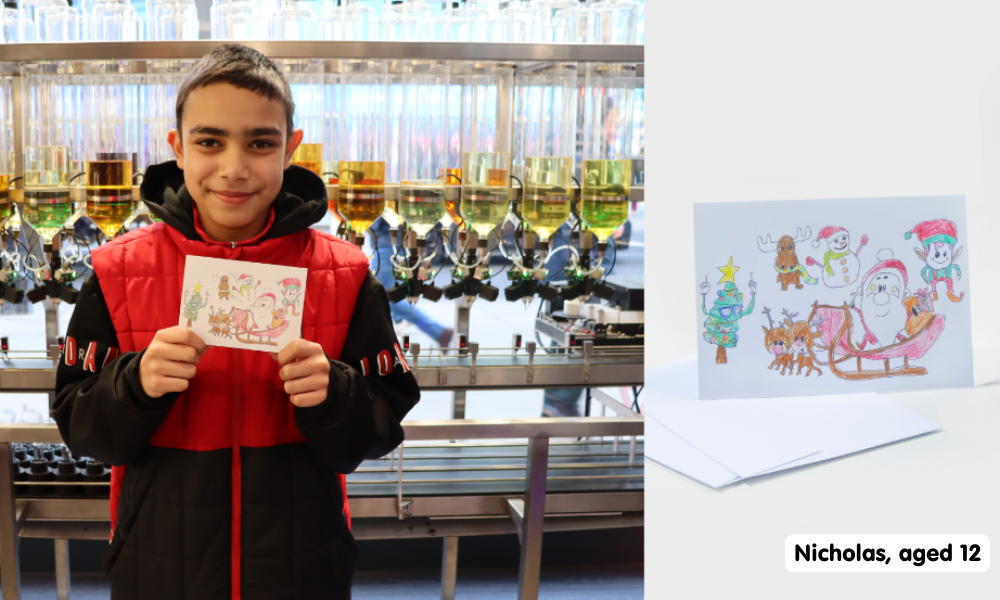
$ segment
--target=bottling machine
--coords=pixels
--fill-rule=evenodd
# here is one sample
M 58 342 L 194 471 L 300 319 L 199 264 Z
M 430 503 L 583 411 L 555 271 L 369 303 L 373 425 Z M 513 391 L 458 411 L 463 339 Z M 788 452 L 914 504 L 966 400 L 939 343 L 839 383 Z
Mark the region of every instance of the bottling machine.
M 454 303 L 456 342 L 440 349 L 402 340 L 421 389 L 452 393 L 452 420 L 405 422 L 407 442 L 388 457 L 366 461 L 347 481 L 357 537 L 445 536 L 442 598 L 454 597 L 455 561 L 460 536 L 517 532 L 522 543 L 521 598 L 537 598 L 542 531 L 642 526 L 642 417 L 632 409 L 643 379 L 643 284 L 640 272 L 622 273 L 614 238 L 629 218 L 629 205 L 646 200 L 633 172 L 637 90 L 641 90 L 643 49 L 634 45 L 422 43 L 362 41 L 312 42 L 247 42 L 275 60 L 290 82 L 296 106 L 296 124 L 306 135 L 292 162 L 319 175 L 327 185 L 332 232 L 372 255 L 372 269 L 391 269 L 395 284 L 387 289 L 391 301 Z M 59 335 L 57 302 L 71 303 L 89 272 L 89 247 L 155 221 L 139 200 L 137 184 L 147 166 L 173 158 L 164 138 L 173 124 L 173 100 L 186 72 L 219 42 L 128 42 L 109 47 L 58 43 L 5 45 L 0 70 L 0 302 L 35 301 L 46 310 L 46 351 L 4 345 L 0 369 L 0 393 L 53 393 L 53 367 L 67 348 Z M 12 467 L 0 470 L 0 571 L 17 571 L 16 536 L 53 538 L 64 556 L 66 538 L 107 539 L 107 467 L 97 460 L 71 455 L 52 424 L 0 423 L 0 459 Z M 463 419 L 467 392 L 538 389 L 583 388 L 601 412 L 579 418 L 480 421 Z M 513 332 L 511 346 L 485 347 L 470 337 L 471 306 L 478 297 L 499 308 L 503 300 L 539 308 L 527 331 Z M 390 264 L 375 258 L 383 239 L 371 229 L 381 218 L 389 228 Z M 626 404 L 599 390 L 617 387 L 634 392 Z M 17 595 L 17 578 L 3 578 L 3 598 Z

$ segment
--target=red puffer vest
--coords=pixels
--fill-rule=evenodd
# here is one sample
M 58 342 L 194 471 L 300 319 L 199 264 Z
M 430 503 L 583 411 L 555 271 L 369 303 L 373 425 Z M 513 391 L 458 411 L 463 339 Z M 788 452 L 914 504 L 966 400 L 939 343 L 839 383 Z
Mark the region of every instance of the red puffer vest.
M 149 346 L 157 331 L 179 324 L 185 256 L 192 255 L 308 268 L 302 337 L 322 345 L 330 359 L 339 360 L 359 291 L 369 269 L 367 258 L 354 246 L 311 228 L 283 237 L 260 241 L 262 236 L 234 244 L 190 240 L 173 228 L 161 223 L 135 231 L 94 251 L 92 262 L 106 300 L 122 352 L 139 351 Z M 189 387 L 175 403 L 149 443 L 154 446 L 203 451 L 233 448 L 232 479 L 232 598 L 240 598 L 241 471 L 239 447 L 263 447 L 306 441 L 296 426 L 292 405 L 278 375 L 278 366 L 268 353 L 214 347 L 203 357 Z M 118 499 L 125 467 L 113 467 L 110 505 L 113 532 L 116 524 Z M 345 476 L 340 475 L 346 513 L 347 507 Z

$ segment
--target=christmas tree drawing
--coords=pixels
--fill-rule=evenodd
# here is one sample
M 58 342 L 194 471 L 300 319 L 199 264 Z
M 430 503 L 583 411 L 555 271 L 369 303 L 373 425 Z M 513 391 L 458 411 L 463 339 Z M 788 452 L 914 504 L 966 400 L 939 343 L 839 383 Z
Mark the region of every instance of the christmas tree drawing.
M 716 364 L 727 364 L 727 348 L 735 348 L 738 342 L 739 320 L 746 314 L 752 313 L 755 299 L 756 285 L 751 276 L 748 284 L 751 294 L 749 307 L 743 308 L 743 295 L 736 286 L 734 277 L 739 268 L 733 265 L 733 260 L 731 256 L 728 264 L 717 268 L 724 274 L 718 283 L 722 288 L 717 290 L 717 296 L 711 310 L 707 310 L 706 298 L 711 289 L 707 276 L 705 280 L 700 286 L 702 297 L 702 311 L 707 317 L 704 323 L 705 330 L 703 337 L 708 343 L 717 345 Z

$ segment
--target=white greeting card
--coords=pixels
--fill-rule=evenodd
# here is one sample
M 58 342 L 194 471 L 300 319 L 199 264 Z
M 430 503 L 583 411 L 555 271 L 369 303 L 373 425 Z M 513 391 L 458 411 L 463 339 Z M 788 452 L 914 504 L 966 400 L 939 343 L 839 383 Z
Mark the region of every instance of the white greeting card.
M 695 206 L 696 281 L 691 283 L 697 306 L 699 393 L 701 399 L 751 398 L 876 392 L 970 386 L 973 382 L 969 269 L 965 202 L 962 196 L 787 201 L 699 204 Z
M 290 342 L 301 337 L 304 300 L 306 289 L 307 269 L 195 256 L 187 256 L 185 266 L 179 324 L 190 329 L 210 345 L 258 351 L 277 352 Z

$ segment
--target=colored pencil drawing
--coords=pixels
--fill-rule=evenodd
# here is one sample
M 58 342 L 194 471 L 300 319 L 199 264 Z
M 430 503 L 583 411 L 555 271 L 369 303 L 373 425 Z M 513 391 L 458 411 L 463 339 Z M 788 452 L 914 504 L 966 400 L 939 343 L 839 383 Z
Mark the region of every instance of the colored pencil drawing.
M 197 320 L 197 311 L 209 304 L 209 297 L 201 291 L 200 280 L 194 294 L 184 295 L 181 321 L 210 344 L 245 349 L 275 351 L 301 335 L 306 273 L 304 269 L 200 257 L 188 257 L 185 267 L 185 283 L 209 276 L 217 286 L 218 301 L 213 298 L 206 324 Z M 263 282 L 273 281 L 280 291 L 276 293 Z
M 817 261 L 810 256 L 805 263 L 809 266 L 821 266 L 820 277 L 826 286 L 833 288 L 847 287 L 856 281 L 861 269 L 859 255 L 869 240 L 868 235 L 863 235 L 858 250 L 851 252 L 850 247 L 850 234 L 845 228 L 834 226 L 827 226 L 822 229 L 816 239 L 812 243 L 812 247 L 819 248 L 821 241 L 826 240 L 827 250 L 824 255 L 822 261 Z
M 955 248 L 957 241 L 957 228 L 952 221 L 945 219 L 937 219 L 921 222 L 903 236 L 908 240 L 916 233 L 921 244 L 921 248 L 914 248 L 915 253 L 926 265 L 921 271 L 921 277 L 929 285 L 934 300 L 938 300 L 937 283 L 943 281 L 946 285 L 946 296 L 953 302 L 960 302 L 964 296 L 964 292 L 954 295 L 951 275 L 961 281 L 961 269 L 954 262 L 961 254 L 964 247 Z
M 781 291 L 787 291 L 789 285 L 793 285 L 797 289 L 803 289 L 803 284 L 815 285 L 818 281 L 808 274 L 804 266 L 800 264 L 795 249 L 795 244 L 808 240 L 812 235 L 811 228 L 806 227 L 804 232 L 800 227 L 794 237 L 787 235 L 782 235 L 776 243 L 772 241 L 770 234 L 767 234 L 766 242 L 761 236 L 756 237 L 759 251 L 767 253 L 777 252 L 774 267 L 777 274 L 777 283 L 781 284 Z
M 183 307 L 182 314 L 183 318 L 187 320 L 187 327 L 191 327 L 193 322 L 198 320 L 200 310 L 206 307 L 208 302 L 207 295 L 203 297 L 201 293 L 202 284 L 199 282 L 184 292 L 182 303 Z
M 733 265 L 733 260 L 731 256 L 727 265 L 717 268 L 724 274 L 717 284 L 723 284 L 723 288 L 718 290 L 713 307 L 709 312 L 706 307 L 706 298 L 711 288 L 707 277 L 700 287 L 702 298 L 702 312 L 708 317 L 703 324 L 706 330 L 702 337 L 709 343 L 717 346 L 716 364 L 726 364 L 728 361 L 726 348 L 735 348 L 738 342 L 739 320 L 746 314 L 752 313 L 756 294 L 756 285 L 751 276 L 748 284 L 751 294 L 749 307 L 743 308 L 743 295 L 736 286 L 734 277 L 739 268 Z

